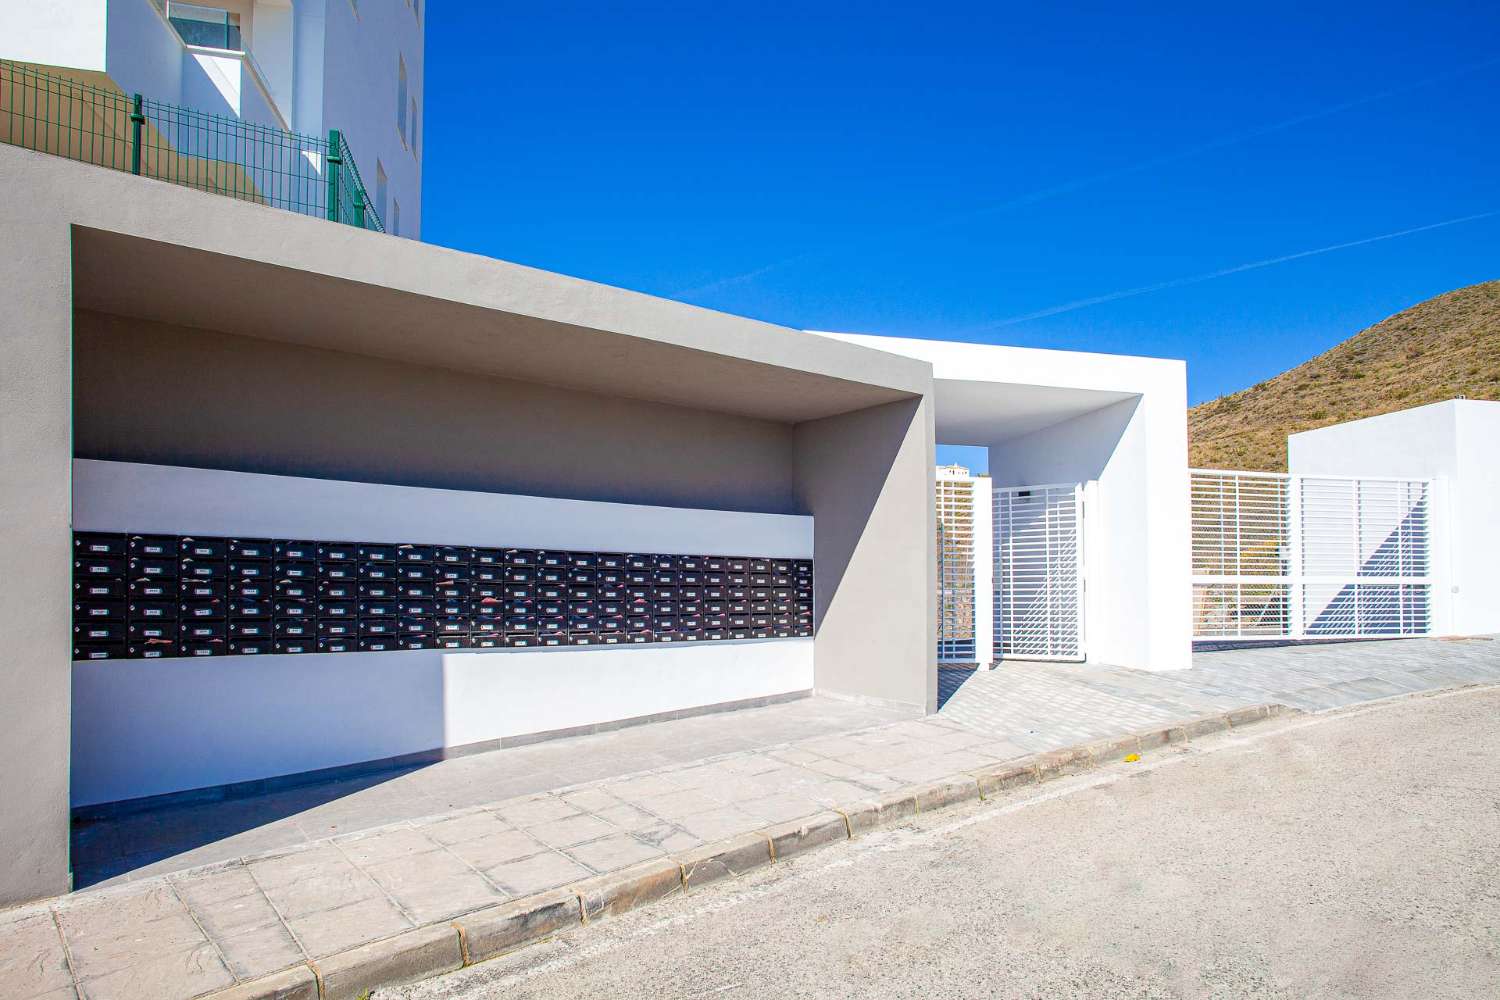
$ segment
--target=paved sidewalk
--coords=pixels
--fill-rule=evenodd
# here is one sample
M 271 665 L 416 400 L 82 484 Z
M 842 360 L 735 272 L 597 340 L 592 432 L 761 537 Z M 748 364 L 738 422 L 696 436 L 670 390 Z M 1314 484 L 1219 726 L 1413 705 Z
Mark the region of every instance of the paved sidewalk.
M 403 815 L 388 825 L 228 859 L 213 867 L 128 881 L 0 914 L 0 997 L 185 999 L 479 908 L 821 811 L 826 808 L 1025 755 L 1216 710 L 1272 700 L 1313 708 L 1452 684 L 1500 680 L 1500 643 L 1409 642 L 1205 654 L 1193 670 L 1166 675 L 1065 665 L 1009 664 L 999 670 L 945 678 L 953 692 L 936 717 L 862 724 L 848 731 L 795 735 L 772 745 L 704 754 L 706 743 L 689 744 L 702 759 L 673 761 L 628 774 L 595 774 L 613 737 L 648 739 L 645 729 L 570 740 L 549 747 L 561 755 L 543 790 L 419 816 Z M 452 763 L 482 770 L 536 747 L 465 758 L 404 776 L 374 789 L 405 789 L 419 803 L 443 802 L 421 783 Z M 699 725 L 704 741 L 726 727 L 752 725 L 734 716 L 709 716 L 646 729 Z M 755 710 L 776 721 L 790 705 Z
M 690 763 L 709 756 L 771 747 L 818 735 L 845 732 L 919 716 L 916 712 L 822 698 L 807 698 L 760 708 L 693 717 L 456 758 L 432 764 L 331 781 L 236 800 L 190 804 L 75 825 L 71 850 L 76 888 L 144 878 L 293 847 L 339 835 L 595 780 Z

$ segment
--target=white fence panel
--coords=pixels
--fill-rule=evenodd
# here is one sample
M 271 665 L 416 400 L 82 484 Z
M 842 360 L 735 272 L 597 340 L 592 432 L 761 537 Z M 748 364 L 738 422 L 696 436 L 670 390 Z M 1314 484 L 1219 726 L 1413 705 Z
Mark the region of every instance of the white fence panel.
M 1268 639 L 1273 638 L 1405 636 L 1431 633 L 1431 485 L 1429 481 L 1284 475 L 1215 470 L 1192 471 L 1194 638 Z

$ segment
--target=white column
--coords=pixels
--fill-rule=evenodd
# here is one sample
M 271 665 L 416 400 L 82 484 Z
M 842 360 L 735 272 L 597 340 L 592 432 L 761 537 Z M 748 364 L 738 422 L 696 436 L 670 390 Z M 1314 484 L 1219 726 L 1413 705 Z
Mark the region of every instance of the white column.
M 992 478 L 976 477 L 974 484 L 973 541 L 975 644 L 975 659 L 981 668 L 993 667 L 994 581 L 995 563 Z

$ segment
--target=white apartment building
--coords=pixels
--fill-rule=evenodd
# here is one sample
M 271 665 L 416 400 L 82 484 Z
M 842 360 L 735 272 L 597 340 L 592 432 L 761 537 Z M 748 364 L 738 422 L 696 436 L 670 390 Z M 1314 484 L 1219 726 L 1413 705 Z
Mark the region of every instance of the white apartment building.
M 0 58 L 59 72 L 89 84 L 262 127 L 268 144 L 282 131 L 321 139 L 333 128 L 341 131 L 369 193 L 369 203 L 389 233 L 420 239 L 425 5 L 422 0 L 205 0 L 196 4 L 167 0 L 49 0 L 45 2 L 0 4 Z M 254 153 L 236 153 L 239 162 L 255 161 Z

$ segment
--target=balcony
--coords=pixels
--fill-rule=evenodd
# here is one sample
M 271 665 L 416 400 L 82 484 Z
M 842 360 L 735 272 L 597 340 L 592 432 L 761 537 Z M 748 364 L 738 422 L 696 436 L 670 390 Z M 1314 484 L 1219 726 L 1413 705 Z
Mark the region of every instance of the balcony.
M 184 43 L 188 45 L 222 50 L 244 52 L 239 14 L 222 9 L 187 3 L 174 3 L 164 3 L 163 9 L 170 23 Z
M 217 91 L 231 113 L 244 120 L 290 129 L 290 64 L 279 82 L 257 59 L 251 37 L 242 29 L 241 13 L 224 7 L 170 0 L 151 0 L 151 6 L 182 46 L 185 55 L 194 62 Z M 279 38 L 267 25 L 260 28 L 261 40 L 268 48 L 290 51 L 290 37 Z
M 358 227 L 384 232 L 383 223 L 373 208 L 349 147 L 337 129 L 325 137 L 314 137 L 127 94 L 110 87 L 98 74 L 74 73 L 0 60 L 0 142 Z

